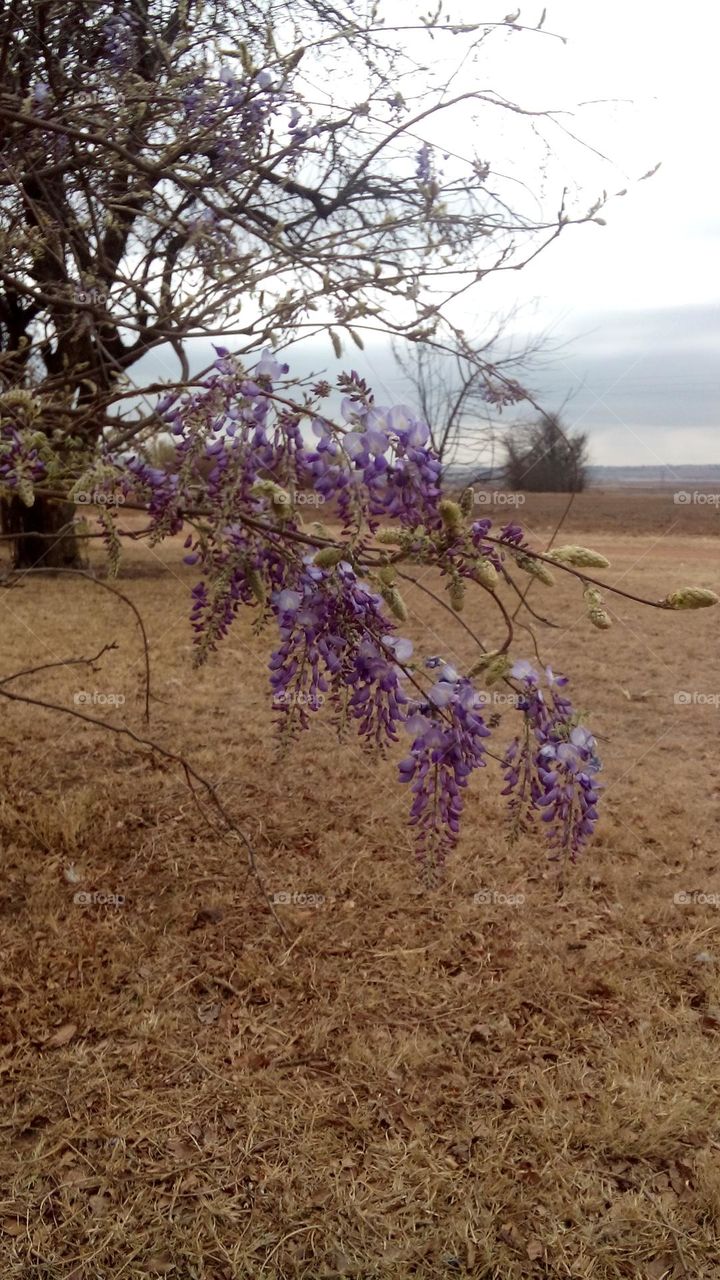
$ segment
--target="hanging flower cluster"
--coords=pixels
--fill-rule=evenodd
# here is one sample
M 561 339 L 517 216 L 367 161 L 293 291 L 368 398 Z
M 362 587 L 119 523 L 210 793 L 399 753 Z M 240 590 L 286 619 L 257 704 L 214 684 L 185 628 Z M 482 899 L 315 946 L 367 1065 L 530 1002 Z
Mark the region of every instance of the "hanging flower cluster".
M 52 461 L 52 453 L 47 438 L 40 429 L 42 406 L 37 398 L 24 389 L 13 389 L 0 394 L 0 484 L 18 495 L 26 507 L 34 504 L 34 486 L 45 479 Z
M 458 837 L 463 806 L 463 792 L 473 771 L 485 765 L 485 739 L 491 735 L 481 713 L 482 696 L 468 679 L 462 678 L 454 668 L 436 657 L 430 657 L 425 665 L 431 669 L 439 667 L 436 680 L 429 689 L 426 700 L 412 703 L 404 725 L 412 737 L 410 753 L 399 765 L 401 782 L 410 783 L 413 796 L 410 821 L 418 833 L 418 853 L 422 860 L 433 867 L 440 865 Z
M 439 868 L 459 836 L 465 791 L 472 776 L 493 757 L 502 764 L 513 831 L 539 820 L 554 856 L 575 858 L 593 832 L 597 819 L 599 763 L 592 734 L 582 725 L 565 692 L 567 678 L 514 659 L 512 622 L 498 591 L 519 570 L 550 587 L 555 572 L 572 574 L 597 615 L 598 586 L 618 591 L 588 575 L 608 562 L 590 549 L 568 545 L 542 555 L 532 549 L 522 527 L 512 522 L 496 528 L 490 519 L 472 520 L 473 496 L 467 491 L 457 502 L 440 493 L 440 461 L 431 450 L 429 428 L 405 405 L 381 406 L 355 370 L 341 376 L 335 389 L 323 381 L 298 397 L 287 380 L 288 366 L 268 350 L 248 369 L 221 346 L 211 372 L 191 393 L 168 395 L 158 406 L 172 444 L 164 466 L 141 455 L 101 458 L 83 482 L 104 495 L 103 531 L 115 557 L 113 493 L 118 503 L 140 503 L 148 514 L 150 539 L 185 532 L 185 562 L 200 574 L 192 592 L 191 619 L 198 663 L 226 636 L 240 608 L 254 609 L 257 627 L 271 626 L 278 636 L 269 660 L 270 697 L 284 741 L 306 728 L 321 708 L 329 708 L 339 726 L 353 726 L 367 747 L 382 754 L 406 732 L 410 745 L 398 773 L 411 792 L 410 818 L 422 862 Z M 427 565 L 438 571 L 453 612 L 463 609 L 466 591 L 480 588 L 495 604 L 508 632 L 502 648 L 481 654 L 465 674 L 435 655 L 423 661 L 399 629 L 408 616 L 400 588 L 403 562 Z M 509 746 L 492 743 L 503 715 L 485 716 L 486 688 L 503 682 L 512 692 L 508 714 L 521 720 Z M 14 458 L 22 438 L 3 427 L 2 462 L 7 485 L 19 485 L 22 470 L 42 465 L 31 449 Z M 652 604 L 664 609 L 694 609 L 718 602 L 711 591 L 688 587 Z
M 601 766 L 596 753 L 596 741 L 586 728 L 579 724 L 569 700 L 561 691 L 568 682 L 566 677 L 554 674 L 550 667 L 545 668 L 543 681 L 539 672 L 527 661 L 522 660 L 511 666 L 510 675 L 520 682 L 523 693 L 517 704 L 524 717 L 523 733 L 514 739 L 505 755 L 505 787 L 502 794 L 511 797 L 511 809 L 518 829 L 538 814 L 547 826 L 550 844 L 557 855 L 568 853 L 573 861 L 594 830 L 597 819 L 598 786 L 595 779 Z

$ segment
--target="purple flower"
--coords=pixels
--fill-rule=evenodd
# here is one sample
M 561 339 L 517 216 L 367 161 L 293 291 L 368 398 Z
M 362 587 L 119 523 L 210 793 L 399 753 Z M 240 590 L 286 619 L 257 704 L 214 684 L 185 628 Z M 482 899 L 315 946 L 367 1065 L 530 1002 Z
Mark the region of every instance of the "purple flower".
M 457 677 L 453 680 L 439 680 L 430 690 L 427 702 L 413 704 L 405 726 L 412 737 L 410 753 L 399 765 L 400 782 L 411 784 L 413 799 L 410 821 L 416 827 L 418 857 L 430 870 L 441 867 L 449 850 L 457 840 L 463 806 L 462 794 L 473 771 L 485 765 L 485 740 L 490 733 L 480 713 L 481 698 L 468 679 Z
M 519 660 L 509 674 L 523 683 L 523 694 L 517 704 L 525 722 L 523 735 L 515 738 L 504 756 L 504 795 L 509 796 L 514 832 L 520 831 L 539 813 L 548 830 L 549 843 L 555 857 L 566 854 L 574 861 L 594 829 L 597 819 L 598 786 L 594 779 L 602 766 L 596 754 L 596 740 L 585 727 L 577 724 L 571 703 L 558 690 L 567 683 L 567 677 L 554 675 L 550 668 L 545 669 L 547 692 L 540 687 L 540 675 L 528 661 Z

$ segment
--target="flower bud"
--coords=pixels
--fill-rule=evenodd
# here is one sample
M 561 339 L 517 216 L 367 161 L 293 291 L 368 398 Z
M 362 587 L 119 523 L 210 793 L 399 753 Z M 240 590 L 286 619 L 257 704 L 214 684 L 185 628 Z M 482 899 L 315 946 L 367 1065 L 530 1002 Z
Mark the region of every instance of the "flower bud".
M 393 586 L 395 582 L 395 571 L 391 565 L 383 565 L 379 570 L 378 575 L 382 583 L 388 586 Z
M 318 568 L 331 568 L 347 557 L 346 553 L 343 548 L 335 547 L 324 547 L 315 554 L 314 563 Z
M 259 604 L 263 605 L 266 599 L 265 586 L 261 576 L 258 570 L 253 568 L 248 573 L 247 578 L 248 584 L 253 595 Z
M 454 611 L 461 613 L 464 607 L 465 589 L 463 581 L 459 576 L 451 580 L 448 585 L 448 595 L 450 603 Z
M 390 527 L 381 527 L 375 532 L 374 536 L 377 541 L 383 544 L 394 545 L 401 545 L 403 541 L 402 530 L 396 530 Z
M 483 558 L 479 558 L 472 561 L 472 577 L 479 583 L 490 590 L 494 592 L 498 584 L 499 577 L 497 571 L 491 561 Z
M 381 591 L 382 597 L 393 615 L 400 621 L 403 622 L 407 620 L 407 610 L 403 599 L 396 587 L 381 584 Z
M 461 512 L 464 516 L 468 516 L 472 510 L 474 502 L 474 491 L 472 486 L 468 486 L 462 493 L 459 504 Z
M 462 512 L 460 506 L 452 500 L 444 499 L 439 504 L 439 511 L 444 527 L 446 531 L 453 534 L 459 532 L 462 525 Z
M 468 672 L 468 679 L 485 672 L 485 684 L 490 685 L 499 681 L 509 672 L 513 662 L 506 653 L 500 653 L 495 650 L 482 655 L 473 665 Z
M 585 567 L 606 568 L 610 567 L 610 562 L 603 555 L 585 547 L 574 545 L 569 545 L 553 549 L 548 553 L 549 557 L 561 563 L 565 563 L 575 567 Z
M 583 595 L 588 607 L 588 615 L 592 625 L 598 629 L 605 630 L 610 628 L 612 623 L 609 615 L 603 606 L 603 598 L 600 591 L 589 584 L 584 587 Z
M 688 609 L 695 609 L 712 606 L 720 602 L 720 598 L 715 593 L 708 589 L 687 587 L 671 593 L 661 602 L 664 607 L 675 610 Z
M 519 568 L 531 576 L 536 578 L 546 585 L 554 585 L 555 581 L 550 571 L 543 562 L 521 552 L 515 552 L 514 558 Z
M 254 496 L 268 499 L 274 515 L 281 520 L 289 519 L 292 513 L 292 501 L 289 493 L 274 481 L 262 479 L 255 482 L 252 487 L 251 492 Z
M 495 655 L 486 668 L 484 680 L 487 687 L 490 687 L 504 678 L 509 672 L 512 666 L 512 661 L 506 653 L 501 653 Z

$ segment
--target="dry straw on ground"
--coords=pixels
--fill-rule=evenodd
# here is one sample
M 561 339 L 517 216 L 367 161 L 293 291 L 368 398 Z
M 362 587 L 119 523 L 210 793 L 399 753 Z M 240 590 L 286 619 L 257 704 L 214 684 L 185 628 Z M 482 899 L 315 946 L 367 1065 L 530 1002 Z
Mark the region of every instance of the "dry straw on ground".
M 278 758 L 267 730 L 264 643 L 242 618 L 221 653 L 196 677 L 190 669 L 187 591 L 192 577 L 174 545 L 155 553 L 133 548 L 124 587 L 147 619 L 154 673 L 152 737 L 190 756 L 255 843 L 269 891 L 296 900 L 278 906 L 293 941 L 286 945 L 246 872 L 243 848 L 209 827 L 179 772 L 138 747 L 45 712 L 4 704 L 0 969 L 0 1274 L 4 1279 L 327 1277 L 385 1280 L 466 1276 L 497 1280 L 709 1280 L 720 1273 L 720 942 L 719 707 L 708 700 L 677 705 L 676 692 L 720 693 L 717 624 L 712 613 L 681 618 L 620 602 L 610 634 L 591 633 L 572 585 L 544 591 L 564 629 L 542 633 L 543 652 L 556 668 L 567 670 L 602 739 L 607 789 L 598 839 L 558 899 L 552 869 L 531 837 L 507 848 L 494 778 L 473 786 L 463 839 L 441 890 L 429 896 L 417 884 L 405 816 L 406 794 L 393 782 L 393 763 L 366 758 L 352 739 L 340 748 L 325 724 Z M 92 673 L 61 669 L 32 680 L 32 693 L 72 706 L 79 690 L 97 696 L 85 709 L 142 729 L 142 660 L 132 619 L 118 602 L 85 582 L 34 581 L 1 596 L 3 670 L 119 644 Z M 610 578 L 658 597 L 680 581 L 720 588 L 718 537 L 594 532 L 587 506 L 583 539 L 610 556 Z M 470 660 L 469 638 L 410 592 L 413 637 L 465 664 Z M 470 616 L 490 642 L 492 629 L 474 606 Z M 94 893 L 119 895 L 122 902 L 74 900 Z M 96 700 L 112 692 L 127 699 L 118 707 Z

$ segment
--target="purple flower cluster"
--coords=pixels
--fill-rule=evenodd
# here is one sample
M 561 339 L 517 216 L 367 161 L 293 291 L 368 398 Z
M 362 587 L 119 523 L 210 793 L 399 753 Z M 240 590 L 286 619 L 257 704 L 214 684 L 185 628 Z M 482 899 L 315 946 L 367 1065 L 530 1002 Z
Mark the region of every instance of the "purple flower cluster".
M 23 429 L 19 430 L 8 421 L 4 421 L 0 429 L 0 480 L 3 485 L 16 491 L 27 505 L 31 505 L 33 501 L 33 485 L 44 478 L 46 474 L 46 465 L 41 455 L 32 432 Z
M 318 443 L 306 458 L 306 475 L 317 492 L 336 501 L 339 512 L 346 527 L 360 514 L 376 527 L 378 517 L 397 520 L 402 525 L 411 528 L 421 524 L 435 528 L 440 524 L 438 512 L 441 464 L 428 446 L 429 430 L 404 404 L 389 408 L 364 403 L 347 396 L 342 403 L 342 414 L 348 429 L 341 433 L 321 417 L 313 418 L 312 429 Z
M 441 664 L 436 683 L 428 690 L 427 701 L 413 704 L 405 725 L 412 738 L 410 753 L 399 765 L 400 781 L 411 784 L 413 799 L 410 821 L 417 829 L 419 858 L 431 867 L 441 866 L 447 853 L 457 840 L 463 806 L 463 792 L 473 771 L 485 765 L 485 740 L 490 734 L 481 714 L 481 697 L 470 681 L 462 677 L 449 665 Z M 427 665 L 433 667 L 440 659 L 428 659 Z
M 114 14 L 103 23 L 102 31 L 105 53 L 111 65 L 115 71 L 123 71 L 132 65 L 134 50 L 137 40 L 139 21 L 136 15 L 128 10 Z
M 431 180 L 432 174 L 432 156 L 430 148 L 427 143 L 423 143 L 416 155 L 416 177 L 423 183 L 427 183 Z
M 153 467 L 137 456 L 131 456 L 125 463 L 125 474 L 120 486 L 126 493 L 131 490 L 136 498 L 145 501 L 154 526 L 155 539 L 165 535 L 179 532 L 183 525 L 179 479 L 177 474 L 161 468 Z
M 573 861 L 593 832 L 597 819 L 598 785 L 595 780 L 601 766 L 596 753 L 596 740 L 577 720 L 570 702 L 560 691 L 567 683 L 567 677 L 555 675 L 549 667 L 545 668 L 545 689 L 541 688 L 541 674 L 525 660 L 515 663 L 510 673 L 520 684 L 522 691 L 517 707 L 526 720 L 523 737 L 516 737 L 506 752 L 503 795 L 511 796 L 511 812 L 518 829 L 539 812 L 543 823 L 547 824 L 550 844 L 557 856 L 568 853 Z
M 308 710 L 322 705 L 325 694 L 354 721 L 361 736 L 382 750 L 386 742 L 398 740 L 397 725 L 404 717 L 407 698 L 401 686 L 400 661 L 409 656 L 403 642 L 394 638 L 392 625 L 381 611 L 382 600 L 359 581 L 350 565 L 341 562 L 332 575 L 314 566 L 309 557 L 295 586 L 272 593 L 272 608 L 278 621 L 280 644 L 270 657 L 271 683 L 274 699 L 301 729 L 308 725 Z
M 205 155 L 215 172 L 219 171 L 228 179 L 240 178 L 256 163 L 260 152 L 267 142 L 268 130 L 287 103 L 287 95 L 266 69 L 249 76 L 232 67 L 222 66 L 217 76 L 196 75 L 183 91 L 182 104 L 186 126 L 212 131 L 212 143 Z M 293 145 L 300 145 L 304 137 L 293 114 L 296 126 L 290 130 Z
M 440 502 L 440 465 L 429 444 L 429 429 L 404 405 L 381 407 L 355 373 L 338 379 L 339 413 L 328 413 L 329 384 L 319 383 L 301 399 L 290 397 L 283 381 L 289 366 L 267 349 L 250 369 L 220 346 L 214 368 L 199 388 L 182 396 L 168 395 L 159 406 L 175 449 L 173 468 L 152 467 L 138 457 L 130 460 L 124 481 L 147 500 L 152 528 L 161 536 L 202 515 L 185 540 L 185 563 L 199 568 L 202 578 L 193 588 L 192 621 L 199 661 L 226 635 L 242 605 L 255 608 L 258 625 L 274 620 L 279 636 L 269 662 L 272 700 L 284 736 L 309 726 L 313 713 L 327 704 L 340 724 L 352 724 L 366 745 L 382 752 L 406 728 L 411 748 L 398 769 L 412 790 L 411 820 L 424 866 L 439 868 L 459 834 L 465 788 L 474 771 L 486 765 L 489 728 L 482 716 L 483 693 L 440 658 L 427 659 L 424 678 L 434 682 L 420 695 L 410 641 L 400 636 L 387 611 L 401 619 L 405 607 L 398 594 L 391 566 L 370 548 L 369 536 L 382 521 L 396 527 L 406 555 L 409 548 L 453 578 L 479 573 L 479 558 L 501 568 L 504 556 L 516 557 L 527 546 L 523 528 L 510 522 L 495 532 L 489 518 L 464 526 Z M 525 728 L 504 754 L 504 790 L 519 826 L 540 814 L 555 856 L 565 850 L 574 858 L 593 830 L 597 815 L 595 740 L 579 723 L 563 690 L 566 679 L 521 662 L 512 668 Z M 344 531 L 333 539 L 324 526 L 303 523 L 304 498 L 327 504 Z M 365 558 L 371 583 L 363 580 L 360 566 Z

